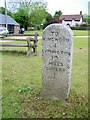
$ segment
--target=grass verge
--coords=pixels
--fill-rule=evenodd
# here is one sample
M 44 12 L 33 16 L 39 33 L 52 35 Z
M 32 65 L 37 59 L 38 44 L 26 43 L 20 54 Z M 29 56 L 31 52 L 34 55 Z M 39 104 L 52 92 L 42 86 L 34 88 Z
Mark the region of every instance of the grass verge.
M 73 30 L 74 36 L 88 36 L 88 30 Z M 25 34 L 34 34 L 36 32 L 40 35 L 38 36 L 42 36 L 42 31 L 44 30 L 38 30 L 36 31 L 25 31 L 24 35 Z
M 74 41 L 74 45 L 73 64 L 72 75 L 71 88 L 69 98 L 66 102 L 56 101 L 54 101 L 50 99 L 42 98 L 42 67 L 41 46 L 41 39 L 39 39 L 38 44 L 38 55 L 34 57 L 33 53 L 31 56 L 26 56 L 23 52 L 27 53 L 25 48 L 21 49 L 17 48 L 15 49 L 19 51 L 17 52 L 10 52 L 13 51 L 13 48 L 9 49 L 10 48 L 5 48 L 5 50 L 3 50 L 2 57 L 2 104 L 2 112 L 3 118 L 87 118 L 88 116 L 88 63 L 88 42 L 87 38 L 82 38 L 84 39 L 79 38 L 75 38 Z

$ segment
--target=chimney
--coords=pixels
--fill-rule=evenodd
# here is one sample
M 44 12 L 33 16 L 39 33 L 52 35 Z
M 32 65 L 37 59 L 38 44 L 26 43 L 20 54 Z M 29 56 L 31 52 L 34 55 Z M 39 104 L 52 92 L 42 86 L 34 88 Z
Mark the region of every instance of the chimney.
M 80 11 L 80 15 L 82 16 L 82 11 Z

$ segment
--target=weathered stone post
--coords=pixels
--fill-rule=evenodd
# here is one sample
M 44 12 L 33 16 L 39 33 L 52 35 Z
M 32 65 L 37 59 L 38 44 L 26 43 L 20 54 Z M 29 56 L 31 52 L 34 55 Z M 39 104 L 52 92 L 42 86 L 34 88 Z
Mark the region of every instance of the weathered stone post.
M 51 24 L 44 29 L 42 39 L 42 56 L 43 60 L 42 73 L 42 77 L 43 91 L 42 89 L 43 97 L 45 97 L 60 100 L 66 100 L 68 97 L 70 89 L 71 76 L 72 62 L 73 44 L 73 34 L 70 28 L 61 24 Z

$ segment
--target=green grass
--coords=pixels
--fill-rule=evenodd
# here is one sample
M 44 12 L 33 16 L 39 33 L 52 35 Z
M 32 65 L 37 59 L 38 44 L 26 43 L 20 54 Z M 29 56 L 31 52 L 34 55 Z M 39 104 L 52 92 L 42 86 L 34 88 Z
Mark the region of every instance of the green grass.
M 38 36 L 42 36 L 42 31 L 44 30 L 35 30 L 37 31 L 34 30 L 32 31 L 25 31 L 24 35 L 25 34 L 35 34 L 36 32 L 40 35 Z
M 42 98 L 42 67 L 41 46 L 41 39 L 39 39 L 38 44 L 38 54 L 39 55 L 35 56 L 32 54 L 31 56 L 26 56 L 26 48 L 20 48 L 22 49 L 16 48 L 6 48 L 3 50 L 2 57 L 2 107 L 2 114 L 3 118 L 84 118 L 84 119 L 88 117 L 88 67 L 88 42 L 87 38 L 76 38 L 74 39 L 73 64 L 72 75 L 71 88 L 69 98 L 66 102 L 56 101 L 50 99 Z M 14 51 L 11 50 L 15 49 L 14 50 Z M 18 51 L 18 52 L 15 51 L 19 50 Z
M 74 36 L 88 36 L 88 31 L 86 30 L 73 30 Z
M 73 30 L 74 36 L 88 36 L 88 31 L 86 30 Z M 25 34 L 34 34 L 36 32 L 40 35 L 38 36 L 42 36 L 42 31 L 44 30 L 38 30 L 36 31 L 25 31 L 24 35 Z

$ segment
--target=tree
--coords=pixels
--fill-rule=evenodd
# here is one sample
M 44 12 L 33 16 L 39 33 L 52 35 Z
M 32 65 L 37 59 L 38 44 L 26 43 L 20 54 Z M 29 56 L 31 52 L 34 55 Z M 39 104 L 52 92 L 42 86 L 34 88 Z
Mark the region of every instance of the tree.
M 23 10 L 25 9 L 19 8 L 18 12 L 14 14 L 14 18 L 20 25 L 21 26 L 25 27 L 26 30 L 29 23 L 29 17 L 27 11 Z
M 1 7 L 0 8 L 0 13 L 5 14 L 5 8 Z
M 41 22 L 42 24 L 43 19 L 45 19 L 46 15 L 46 7 L 47 5 L 45 4 L 47 3 L 42 0 L 38 0 L 38 2 L 34 0 L 35 1 L 29 0 L 19 0 L 20 2 L 19 8 L 17 10 L 14 14 L 13 18 L 14 16 L 14 18 L 20 25 L 25 27 L 26 30 L 28 26 L 33 25 L 34 27 L 39 26 L 40 26 Z
M 60 11 L 56 11 L 53 17 L 52 16 L 50 13 L 48 13 L 44 23 L 43 28 L 44 28 L 50 24 L 55 23 L 59 23 L 59 19 L 62 14 L 63 13 L 59 10 Z
M 85 22 L 89 24 L 90 26 L 90 15 L 84 14 L 83 17 L 83 22 Z
M 5 14 L 5 8 L 4 7 L 0 7 L 0 13 Z M 11 13 L 8 9 L 7 11 L 7 15 L 13 16 L 12 15 L 12 11 Z
M 49 13 L 47 13 L 46 19 L 44 21 L 43 28 L 44 28 L 50 24 L 52 23 L 52 18 L 53 18 L 51 14 Z
M 83 16 L 83 22 L 88 22 L 88 16 L 89 15 L 85 14 Z
M 59 23 L 59 19 L 62 14 L 63 13 L 59 10 L 60 11 L 56 11 L 54 16 L 53 19 L 53 23 Z
M 40 29 L 40 27 L 43 23 L 43 22 L 47 15 L 46 7 L 45 6 L 41 4 L 41 5 L 37 3 L 36 4 L 32 11 L 30 15 L 30 25 L 36 27 L 34 28 Z
M 18 10 L 21 6 L 26 7 L 26 6 L 31 4 L 33 0 L 8 0 L 7 4 L 7 8 L 14 13 L 18 11 Z

